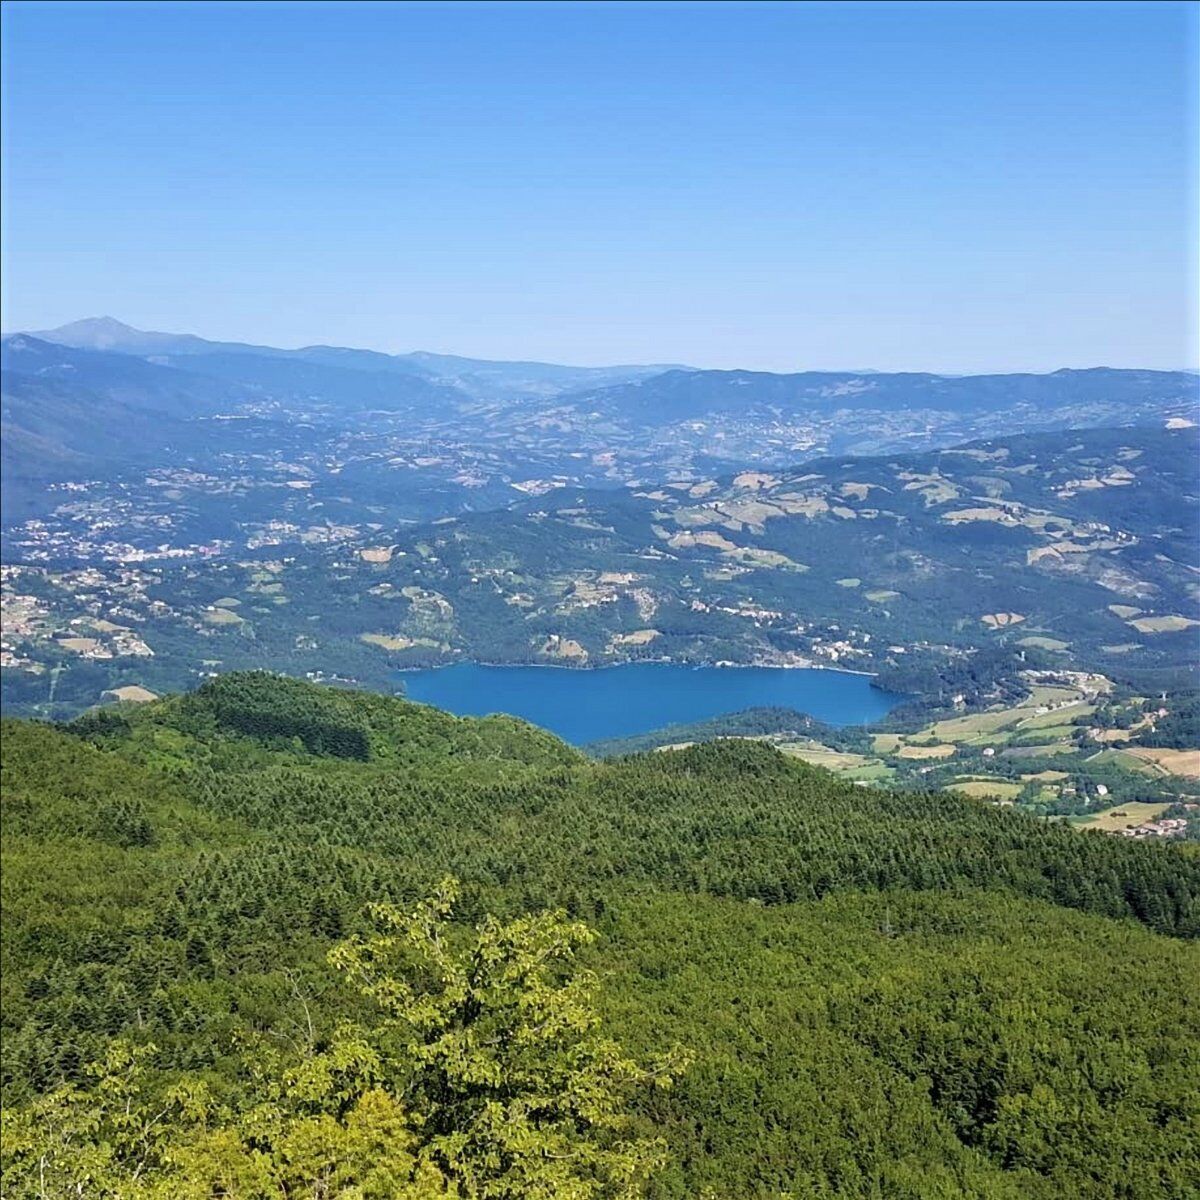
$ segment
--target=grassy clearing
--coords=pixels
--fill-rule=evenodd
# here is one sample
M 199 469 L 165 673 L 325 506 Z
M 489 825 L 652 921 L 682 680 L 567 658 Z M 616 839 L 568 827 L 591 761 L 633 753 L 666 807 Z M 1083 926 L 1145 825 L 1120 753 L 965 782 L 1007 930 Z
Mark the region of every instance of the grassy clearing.
M 610 647 L 629 645 L 645 645 L 661 636 L 660 631 L 653 629 L 641 629 L 629 633 L 615 634 L 610 638 Z
M 1076 732 L 1076 727 L 1068 725 L 1056 725 L 1041 728 L 1000 735 L 1010 746 L 1037 746 L 1057 742 L 1072 741 Z
M 922 731 L 922 737 L 926 734 L 940 742 L 965 742 L 1013 725 L 1020 719 L 1023 710 L 1015 709 L 1008 709 L 999 711 L 978 713 L 963 717 L 946 719 L 933 724 L 928 731 Z
M 416 644 L 415 640 L 399 635 L 389 635 L 374 633 L 365 633 L 360 635 L 360 640 L 368 644 L 377 646 L 390 651 L 399 651 L 411 648 Z
M 1032 688 L 1029 696 L 1019 707 L 1025 709 L 1030 709 L 1042 706 L 1075 702 L 1082 698 L 1075 688 L 1052 685 L 1037 685 Z
M 208 624 L 230 626 L 244 624 L 244 619 L 235 613 L 227 609 L 213 607 L 205 611 L 202 619 Z
M 102 698 L 111 698 L 121 702 L 145 703 L 158 699 L 158 694 L 138 685 L 127 685 L 108 690 L 102 694 Z
M 778 748 L 787 755 L 798 758 L 807 763 L 841 773 L 848 770 L 861 769 L 877 761 L 860 754 L 849 752 L 840 752 L 818 743 L 792 742 L 777 743 Z
M 359 639 L 368 644 L 375 645 L 390 651 L 401 651 L 415 647 L 437 648 L 444 649 L 448 648 L 442 643 L 438 643 L 435 639 L 422 637 L 412 638 L 397 634 L 391 635 L 373 633 L 361 634 Z
M 879 760 L 868 760 L 867 764 L 860 768 L 849 770 L 844 773 L 846 778 L 866 782 L 876 782 L 894 777 L 896 773 L 894 768 Z
M 1064 651 L 1068 649 L 1071 643 L 1054 638 L 1038 635 L 1031 635 L 1018 640 L 1017 644 L 1023 646 L 1044 649 L 1050 651 Z
M 1164 616 L 1146 617 L 1131 620 L 1127 623 L 1140 632 L 1146 634 L 1153 634 L 1182 631 L 1195 626 L 1200 626 L 1200 621 L 1178 615 L 1162 615 Z
M 1107 744 L 1129 741 L 1133 735 L 1132 730 L 1122 729 L 1107 729 L 1093 732 L 1091 736 L 1095 741 Z
M 1110 832 L 1132 827 L 1154 820 L 1170 806 L 1166 803 L 1126 802 L 1107 812 L 1084 817 L 1077 822 L 1080 827 Z
M 879 759 L 851 752 L 840 752 L 817 742 L 802 741 L 775 743 L 779 750 L 808 764 L 825 768 L 846 779 L 872 782 L 893 777 L 895 769 Z
M 1090 757 L 1087 761 L 1106 764 L 1116 766 L 1135 773 L 1157 777 L 1162 777 L 1164 770 L 1153 763 L 1134 755 L 1129 751 L 1124 749 L 1108 748 Z
M 1073 704 L 1069 706 L 1042 714 L 1034 714 L 1020 720 L 1016 727 L 1020 730 L 1030 730 L 1049 729 L 1057 727 L 1070 728 L 1078 718 L 1089 717 L 1095 713 L 1096 705 Z
M 84 637 L 69 637 L 58 639 L 58 645 L 63 648 L 76 653 L 85 653 L 92 652 L 98 649 L 101 643 L 96 639 Z
M 957 746 L 952 743 L 939 743 L 931 745 L 906 745 L 895 751 L 898 757 L 908 759 L 943 759 L 951 756 L 957 751 Z
M 1137 616 L 1142 611 L 1139 607 L 1119 604 L 1112 604 L 1108 606 L 1108 610 L 1115 615 L 1124 620 Z
M 998 779 L 969 779 L 961 782 L 957 781 L 947 786 L 946 790 L 956 791 L 975 798 L 1015 799 L 1022 790 L 1022 785 L 1014 781 Z
M 1007 749 L 1002 752 L 1006 758 L 1040 758 L 1072 753 L 1076 750 L 1072 744 L 1065 742 L 1050 742 L 1050 743 L 1013 747 Z

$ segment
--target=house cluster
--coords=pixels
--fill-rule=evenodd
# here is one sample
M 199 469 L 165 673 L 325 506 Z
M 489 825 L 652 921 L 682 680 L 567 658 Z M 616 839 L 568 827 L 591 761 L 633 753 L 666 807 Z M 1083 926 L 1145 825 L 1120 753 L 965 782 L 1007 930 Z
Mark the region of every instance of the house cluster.
M 1141 825 L 1120 830 L 1119 834 L 1126 837 L 1135 838 L 1162 837 L 1166 838 L 1183 836 L 1188 823 L 1185 818 L 1177 818 L 1167 818 L 1156 821 L 1147 822 Z

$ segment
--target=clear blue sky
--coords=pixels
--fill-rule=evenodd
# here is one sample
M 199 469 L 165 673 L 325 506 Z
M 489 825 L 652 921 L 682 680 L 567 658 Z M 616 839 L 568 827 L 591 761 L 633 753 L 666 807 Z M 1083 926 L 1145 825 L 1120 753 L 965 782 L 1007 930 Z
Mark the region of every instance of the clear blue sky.
M 646 361 L 783 369 L 830 367 L 980 371 L 1093 365 L 1194 366 L 1196 6 L 1189 4 L 437 4 L 59 4 L 5 3 L 5 329 L 39 328 L 102 313 L 145 327 L 291 346 L 316 342 L 592 363 Z

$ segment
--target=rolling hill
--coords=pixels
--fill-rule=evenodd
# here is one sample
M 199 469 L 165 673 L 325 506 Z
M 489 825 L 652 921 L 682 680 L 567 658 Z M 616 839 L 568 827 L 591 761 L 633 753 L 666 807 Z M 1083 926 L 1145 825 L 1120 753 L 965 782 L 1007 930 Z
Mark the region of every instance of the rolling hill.
M 89 704 L 114 684 L 136 683 L 159 692 L 179 687 L 204 664 L 333 673 L 391 691 L 394 668 L 463 660 L 591 666 L 650 659 L 703 663 L 815 664 L 889 673 L 898 691 L 945 691 L 947 679 L 968 677 L 981 652 L 995 652 L 1013 674 L 1028 656 L 1051 668 L 1097 670 L 1153 688 L 1182 686 L 1194 666 L 1197 598 L 1196 429 L 1125 428 L 1026 435 L 920 454 L 816 460 L 794 468 L 615 490 L 559 489 L 505 509 L 406 527 L 344 529 L 291 547 L 181 560 L 132 579 L 119 566 L 99 569 L 81 602 L 73 573 L 29 563 L 16 589 L 39 615 L 13 646 L 42 672 L 60 663 L 71 668 L 58 683 L 59 703 Z M 114 619 L 119 626 L 134 620 L 154 657 L 80 662 L 54 640 L 75 624 Z M 6 701 L 17 705 L 45 701 L 46 684 L 38 673 L 5 670 Z M 305 489 L 289 489 L 299 512 L 320 520 L 325 500 Z M 213 605 L 236 600 L 238 618 L 213 619 Z
M 170 1192 L 171 1166 L 198 1136 L 248 1121 L 260 1161 L 287 1152 L 262 1100 L 325 1121 L 322 1146 L 333 1147 L 349 1108 L 373 1087 L 400 1097 L 404 1084 L 381 1060 L 364 1082 L 347 1054 L 388 1046 L 389 1026 L 339 974 L 329 948 L 372 931 L 369 901 L 409 908 L 450 871 L 463 891 L 444 933 L 457 945 L 490 913 L 507 922 L 556 905 L 598 932 L 580 964 L 596 973 L 600 1027 L 640 1058 L 680 1043 L 692 1061 L 671 1088 L 643 1086 L 629 1094 L 631 1132 L 661 1139 L 669 1152 L 645 1188 L 653 1199 L 781 1195 L 1170 1199 L 1195 1189 L 1197 1024 L 1192 998 L 1200 870 L 1187 850 L 1083 834 L 947 794 L 901 796 L 848 785 L 755 743 L 729 742 L 596 764 L 520 721 L 458 719 L 398 700 L 256 675 L 230 675 L 183 696 L 92 714 L 67 727 L 7 721 L 3 741 L 3 1036 L 6 1194 L 23 1197 L 91 1163 L 94 1195 L 131 1197 L 130 1170 Z M 110 1092 L 134 1121 L 159 1111 L 166 1132 L 131 1141 L 105 1114 Z M 99 1092 L 85 1065 L 107 1055 L 113 1067 Z M 454 1174 L 433 1140 L 431 1163 Z M 481 1079 L 482 1097 L 508 1102 Z

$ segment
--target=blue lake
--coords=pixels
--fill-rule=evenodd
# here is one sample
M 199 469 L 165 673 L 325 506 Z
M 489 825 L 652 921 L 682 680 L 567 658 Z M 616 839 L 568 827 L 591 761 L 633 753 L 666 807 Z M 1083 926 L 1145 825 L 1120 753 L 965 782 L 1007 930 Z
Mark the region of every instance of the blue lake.
M 404 671 L 398 674 L 408 698 L 462 715 L 515 714 L 576 744 L 646 732 L 672 724 L 691 722 L 763 705 L 791 707 L 834 725 L 867 723 L 882 717 L 904 698 L 872 687 L 868 676 L 819 669 L 739 668 L 695 667 L 663 663 L 635 664 L 598 669 L 571 669 L 525 666 L 489 666 L 467 663 L 447 667 Z

